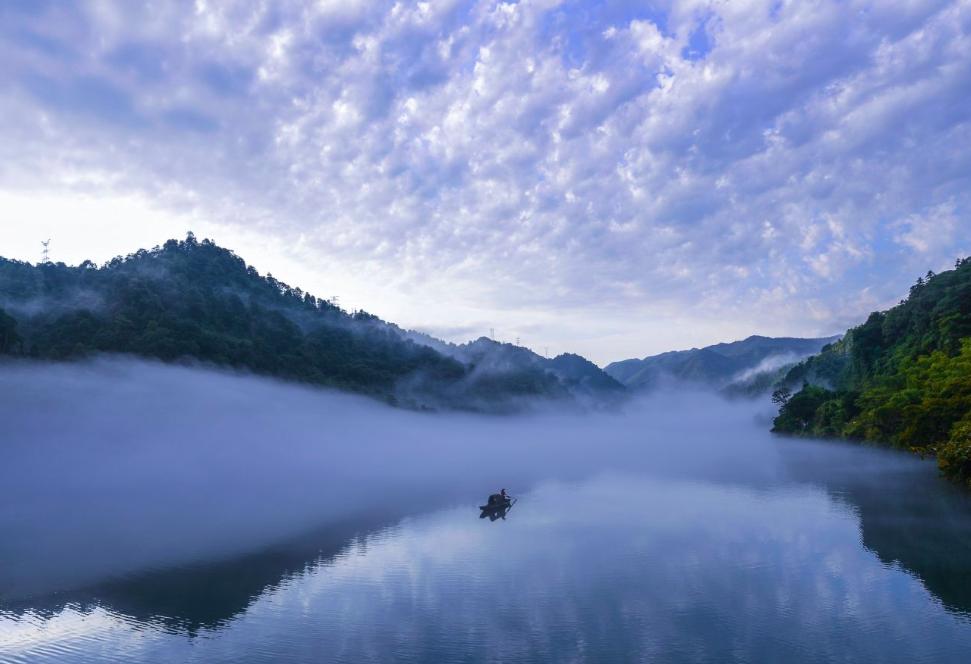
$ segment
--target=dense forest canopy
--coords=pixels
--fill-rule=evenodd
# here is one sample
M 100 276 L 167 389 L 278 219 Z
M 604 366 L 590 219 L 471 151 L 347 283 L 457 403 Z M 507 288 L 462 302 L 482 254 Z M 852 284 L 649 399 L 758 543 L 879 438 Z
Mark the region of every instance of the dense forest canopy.
M 169 240 L 162 246 L 116 258 L 99 267 L 87 261 L 77 266 L 54 263 L 32 264 L 0 258 L 0 353 L 52 360 L 72 360 L 98 353 L 124 353 L 166 361 L 191 359 L 276 377 L 361 392 L 409 407 L 447 407 L 486 410 L 513 408 L 519 397 L 563 398 L 576 396 L 593 381 L 578 381 L 558 370 L 553 362 L 520 348 L 531 361 L 485 367 L 484 359 L 509 345 L 481 339 L 483 351 L 464 358 L 460 346 L 416 342 L 420 338 L 365 312 L 348 313 L 331 303 L 258 272 L 231 251 L 206 240 L 199 241 L 190 233 L 184 241 Z M 614 382 L 591 363 L 588 372 Z
M 936 454 L 942 471 L 948 476 L 971 486 L 971 258 L 958 260 L 954 269 L 939 274 L 929 273 L 916 281 L 907 298 L 886 312 L 873 312 L 863 324 L 848 331 L 844 338 L 790 370 L 777 394 L 781 407 L 774 424 L 774 431 L 815 436 L 835 436 L 882 442 L 923 453 Z M 803 387 L 790 397 L 787 388 Z

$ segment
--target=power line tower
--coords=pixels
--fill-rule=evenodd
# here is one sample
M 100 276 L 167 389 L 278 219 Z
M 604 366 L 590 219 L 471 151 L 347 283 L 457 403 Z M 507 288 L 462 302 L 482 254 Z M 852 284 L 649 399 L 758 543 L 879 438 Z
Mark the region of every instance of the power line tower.
M 516 346 L 520 346 L 520 338 L 518 335 L 515 339 L 515 344 Z
M 42 264 L 46 264 L 50 262 L 49 259 L 49 245 L 51 241 L 50 238 L 45 241 L 42 241 L 41 243 L 43 247 L 42 254 Z
M 495 340 L 495 335 L 494 328 L 490 328 L 490 339 Z

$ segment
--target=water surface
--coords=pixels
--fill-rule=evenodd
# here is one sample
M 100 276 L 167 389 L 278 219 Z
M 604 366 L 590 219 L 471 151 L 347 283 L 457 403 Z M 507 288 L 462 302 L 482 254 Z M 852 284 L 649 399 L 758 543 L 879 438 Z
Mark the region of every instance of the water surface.
M 412 661 L 965 662 L 971 645 L 971 501 L 939 479 L 931 462 L 875 448 L 776 438 L 766 433 L 766 406 L 685 393 L 656 396 L 621 413 L 541 414 L 511 418 L 406 413 L 354 398 L 243 377 L 139 363 L 107 361 L 81 367 L 8 365 L 0 374 L 0 418 L 5 422 L 0 459 L 0 662 L 197 661 Z M 477 505 L 501 485 L 520 498 L 504 519 L 481 519 Z

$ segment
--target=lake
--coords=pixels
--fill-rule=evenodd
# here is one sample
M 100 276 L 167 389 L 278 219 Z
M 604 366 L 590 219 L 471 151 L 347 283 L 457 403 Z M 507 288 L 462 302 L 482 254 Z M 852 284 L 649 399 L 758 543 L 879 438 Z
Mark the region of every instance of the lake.
M 771 403 L 724 400 L 688 391 L 653 395 L 615 412 L 564 413 L 548 410 L 512 417 L 409 413 L 358 398 L 218 372 L 117 360 L 79 365 L 4 364 L 0 373 L 0 662 L 520 662 L 875 662 L 966 662 L 971 651 L 971 498 L 940 479 L 932 461 L 874 447 L 781 438 L 768 434 Z M 503 518 L 483 518 L 477 506 L 504 485 L 518 500 Z

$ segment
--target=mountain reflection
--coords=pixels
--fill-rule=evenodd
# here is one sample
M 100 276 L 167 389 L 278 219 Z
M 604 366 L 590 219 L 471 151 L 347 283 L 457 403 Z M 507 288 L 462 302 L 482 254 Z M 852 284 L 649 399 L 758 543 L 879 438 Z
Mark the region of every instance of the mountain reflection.
M 951 611 L 971 615 L 971 580 L 966 572 L 971 556 L 971 501 L 965 493 L 941 482 L 928 464 L 916 463 L 910 456 L 842 444 L 834 445 L 823 458 L 818 447 L 832 443 L 780 440 L 780 457 L 790 476 L 786 482 L 771 488 L 760 482 L 741 484 L 757 491 L 816 486 L 823 489 L 832 500 L 848 506 L 858 523 L 863 546 L 877 555 L 883 565 L 899 567 L 916 578 Z M 102 583 L 83 590 L 9 604 L 3 608 L 16 614 L 28 611 L 55 614 L 70 605 L 81 612 L 97 606 L 142 623 L 162 624 L 166 629 L 193 635 L 206 630 L 216 630 L 243 613 L 257 600 L 289 580 L 311 571 L 326 574 L 327 567 L 342 556 L 350 546 L 366 550 L 368 541 L 400 518 L 381 515 L 315 530 L 257 552 L 229 559 L 148 572 Z M 506 520 L 513 506 L 479 511 L 479 519 Z M 716 481 L 711 486 L 734 486 Z M 641 481 L 657 481 L 647 475 Z
M 794 479 L 822 486 L 837 500 L 852 506 L 859 519 L 862 544 L 886 565 L 896 565 L 914 576 L 951 611 L 971 616 L 971 576 L 968 571 L 971 560 L 971 496 L 965 491 L 942 480 L 932 462 L 920 462 L 908 453 L 847 443 L 804 441 L 780 439 L 780 456 Z
M 402 661 L 453 661 L 466 652 L 470 661 L 565 661 L 592 650 L 598 661 L 617 661 L 641 647 L 676 660 L 724 661 L 742 653 L 746 661 L 790 661 L 808 653 L 823 662 L 843 654 L 856 661 L 952 661 L 954 653 L 971 646 L 971 638 L 913 577 L 878 561 L 860 545 L 858 505 L 813 482 L 788 482 L 766 487 L 684 479 L 669 479 L 612 471 L 577 482 L 543 481 L 524 495 L 518 516 L 498 528 L 469 514 L 469 506 L 440 509 L 368 529 L 359 524 L 313 533 L 260 553 L 211 564 L 156 573 L 102 585 L 68 601 L 43 621 L 72 626 L 77 635 L 62 637 L 49 652 L 70 653 L 97 642 L 103 657 L 139 640 L 139 655 L 126 651 L 129 659 L 218 661 L 377 661 L 375 653 L 392 653 Z M 36 633 L 9 661 L 46 661 L 41 632 Z M 900 630 L 912 620 L 920 620 L 921 630 Z M 36 607 L 23 614 L 27 621 L 38 619 Z
M 0 610 L 17 616 L 30 612 L 42 615 L 55 615 L 70 606 L 82 613 L 100 606 L 113 614 L 142 623 L 160 625 L 171 631 L 194 635 L 201 631 L 217 629 L 245 611 L 257 599 L 287 580 L 312 568 L 325 566 L 336 558 L 353 542 L 362 540 L 385 525 L 384 520 L 374 519 L 330 526 L 271 546 L 257 552 L 228 559 L 144 572 L 105 582 L 79 590 L 58 593 L 45 597 L 34 597 L 0 605 Z

